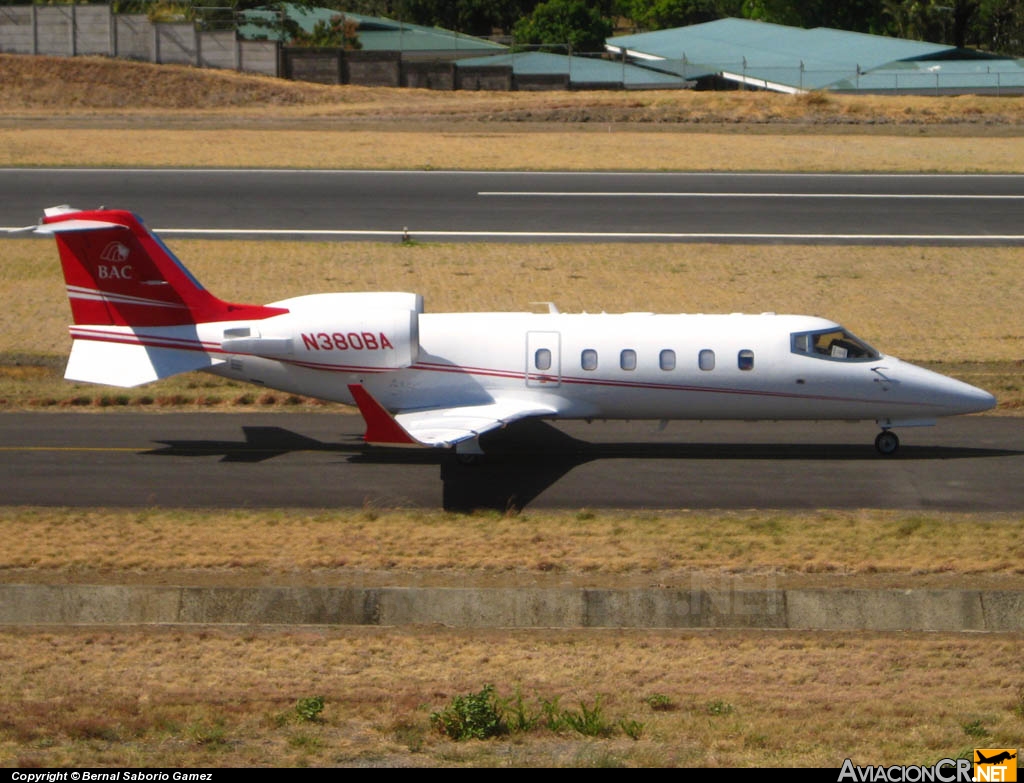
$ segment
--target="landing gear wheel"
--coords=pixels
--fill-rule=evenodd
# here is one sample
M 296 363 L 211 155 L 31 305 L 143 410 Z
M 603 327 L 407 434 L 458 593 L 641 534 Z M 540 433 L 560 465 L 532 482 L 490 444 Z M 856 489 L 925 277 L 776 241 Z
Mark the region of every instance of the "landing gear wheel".
M 888 430 L 884 430 L 875 438 L 875 447 L 878 452 L 885 456 L 894 455 L 899 448 L 900 442 L 898 436 L 894 433 Z

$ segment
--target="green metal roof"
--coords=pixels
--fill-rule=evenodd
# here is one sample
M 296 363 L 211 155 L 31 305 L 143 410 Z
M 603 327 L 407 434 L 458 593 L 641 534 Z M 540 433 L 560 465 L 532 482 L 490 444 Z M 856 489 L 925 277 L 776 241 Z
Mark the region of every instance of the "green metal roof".
M 922 69 L 932 68 L 938 60 L 945 69 L 948 61 L 976 62 L 992 58 L 987 54 L 945 45 L 850 32 L 826 28 L 804 29 L 749 20 L 729 18 L 692 26 L 610 38 L 605 45 L 612 51 L 625 51 L 637 59 L 656 61 L 689 79 L 718 73 L 728 79 L 771 89 L 790 91 L 825 89 L 841 84 L 843 89 L 874 89 L 864 75 L 899 67 L 903 62 L 923 63 Z
M 524 52 L 456 60 L 456 66 L 489 67 L 502 67 L 511 66 L 514 74 L 519 76 L 536 75 L 568 75 L 570 83 L 594 85 L 606 84 L 610 87 L 647 88 L 683 87 L 683 80 L 678 76 L 620 62 L 579 56 L 570 57 L 565 55 L 539 52 Z
M 284 6 L 286 14 L 307 32 L 312 32 L 318 21 L 329 23 L 332 18 L 340 14 L 358 23 L 358 37 L 364 51 L 488 51 L 499 52 L 506 51 L 507 47 L 482 39 L 439 28 L 416 25 L 381 17 L 375 17 L 318 7 L 307 9 L 286 2 Z M 273 28 L 278 12 L 268 9 L 254 9 L 239 13 L 238 35 L 245 39 L 281 39 L 281 33 Z
M 969 91 L 999 93 L 1003 91 L 1019 93 L 1024 89 L 1024 60 L 1006 59 L 990 60 L 956 60 L 899 62 L 861 74 L 853 79 L 844 79 L 831 84 L 829 88 L 836 91 L 902 92 L 906 91 L 955 93 Z

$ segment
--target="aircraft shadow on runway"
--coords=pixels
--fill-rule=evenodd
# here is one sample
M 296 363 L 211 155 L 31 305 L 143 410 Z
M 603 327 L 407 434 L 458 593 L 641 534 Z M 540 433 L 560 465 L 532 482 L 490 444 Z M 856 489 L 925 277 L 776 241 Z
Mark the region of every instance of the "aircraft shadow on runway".
M 659 444 L 640 442 L 595 443 L 579 440 L 544 422 L 530 419 L 484 436 L 481 440 L 487 455 L 480 464 L 462 465 L 449 450 L 368 447 L 356 436 L 346 443 L 325 442 L 278 427 L 243 427 L 243 440 L 166 440 L 161 447 L 142 453 L 153 456 L 179 457 L 222 456 L 221 462 L 255 463 L 294 452 L 316 451 L 338 454 L 351 464 L 438 464 L 443 485 L 443 507 L 448 510 L 493 509 L 503 511 L 522 509 L 573 469 L 588 462 L 601 459 L 746 460 L 803 460 L 876 461 L 937 460 L 1018 456 L 1024 452 L 1004 449 L 927 446 L 904 446 L 896 457 L 881 458 L 870 444 L 806 444 L 690 443 Z

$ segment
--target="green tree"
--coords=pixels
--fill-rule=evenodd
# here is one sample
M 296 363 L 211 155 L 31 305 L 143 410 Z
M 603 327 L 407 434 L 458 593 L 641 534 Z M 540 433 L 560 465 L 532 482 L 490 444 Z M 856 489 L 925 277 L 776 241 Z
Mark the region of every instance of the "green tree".
M 353 19 L 338 14 L 331 17 L 330 21 L 319 20 L 315 25 L 313 30 L 309 34 L 300 28 L 294 31 L 290 43 L 294 46 L 338 48 L 349 50 L 356 50 L 361 49 L 362 45 L 358 38 L 358 23 Z
M 742 0 L 623 0 L 620 6 L 620 13 L 630 19 L 635 27 L 650 30 L 665 29 L 702 23 L 725 17 L 740 16 L 742 9 Z
M 884 9 L 887 0 L 850 0 L 840 3 L 829 0 L 744 0 L 742 4 L 742 14 L 745 18 L 804 28 L 825 27 L 843 30 L 880 34 L 886 32 L 890 21 Z
M 538 0 L 393 0 L 390 16 L 404 21 L 431 26 L 436 26 L 478 36 L 491 35 L 494 30 L 509 32 L 517 20 L 533 11 Z
M 981 0 L 977 12 L 968 23 L 967 45 L 975 46 L 988 51 L 1005 55 L 1016 56 L 1024 55 L 1024 0 Z
M 611 20 L 597 9 L 591 7 L 583 0 L 549 0 L 537 5 L 531 14 L 520 19 L 513 27 L 513 36 L 516 44 L 568 44 L 573 51 L 590 52 L 603 51 L 605 39 L 611 36 L 613 28 Z

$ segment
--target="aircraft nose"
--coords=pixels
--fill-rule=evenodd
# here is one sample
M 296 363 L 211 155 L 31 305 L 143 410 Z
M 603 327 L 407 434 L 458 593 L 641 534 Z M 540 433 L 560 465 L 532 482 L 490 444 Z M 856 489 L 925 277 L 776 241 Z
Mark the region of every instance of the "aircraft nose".
M 922 399 L 926 400 L 932 405 L 943 409 L 942 415 L 953 415 L 980 412 L 992 409 L 996 404 L 996 398 L 988 392 L 965 382 L 912 365 L 913 386 L 917 387 L 916 391 L 920 393 Z
M 984 390 L 965 383 L 958 382 L 961 386 L 961 390 L 957 392 L 962 409 L 961 413 L 967 413 L 980 412 L 992 409 L 996 406 L 997 402 L 996 398 L 991 394 Z

